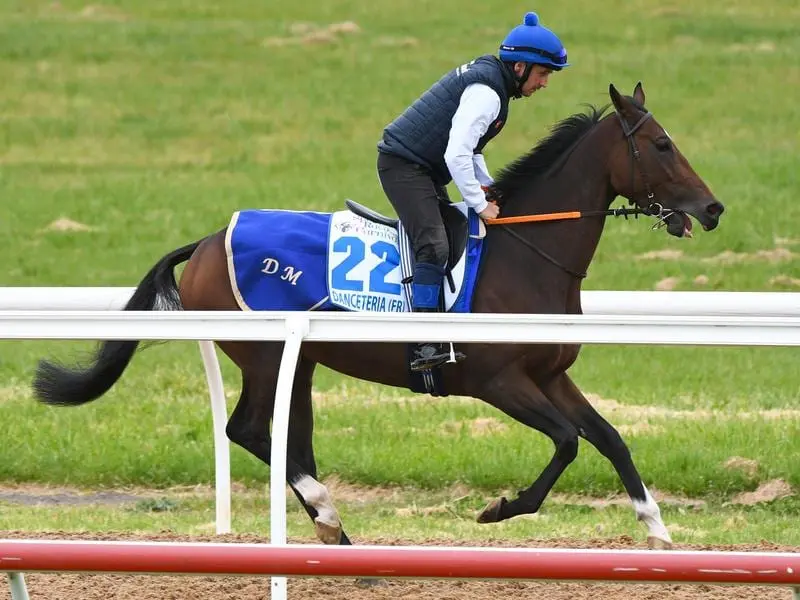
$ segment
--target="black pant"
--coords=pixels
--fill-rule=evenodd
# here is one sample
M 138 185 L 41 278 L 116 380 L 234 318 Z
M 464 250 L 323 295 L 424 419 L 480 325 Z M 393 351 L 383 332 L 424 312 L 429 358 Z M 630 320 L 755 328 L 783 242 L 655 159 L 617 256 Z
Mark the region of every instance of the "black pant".
M 379 152 L 377 163 L 378 175 L 385 193 L 406 230 L 415 253 L 415 260 L 419 263 L 428 263 L 442 268 L 447 263 L 449 248 L 447 238 L 439 207 L 439 202 L 450 202 L 446 188 L 435 183 L 430 173 L 425 167 L 398 156 Z

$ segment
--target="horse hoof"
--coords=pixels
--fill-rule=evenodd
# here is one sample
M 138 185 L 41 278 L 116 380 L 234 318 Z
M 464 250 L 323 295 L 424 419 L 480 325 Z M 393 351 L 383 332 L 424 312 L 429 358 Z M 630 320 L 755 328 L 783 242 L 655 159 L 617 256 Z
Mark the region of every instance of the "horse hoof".
M 340 523 L 334 526 L 323 522 L 318 519 L 315 519 L 315 528 L 318 539 L 327 545 L 336 545 L 340 544 L 342 532 L 342 529 Z
M 652 550 L 672 550 L 672 545 L 671 541 L 665 540 L 652 536 L 648 536 L 647 540 L 648 548 Z
M 502 520 L 501 514 L 503 505 L 507 502 L 506 498 L 502 497 L 490 502 L 477 517 L 477 523 L 495 523 Z
M 386 580 L 369 578 L 370 579 L 360 579 L 356 580 L 356 584 L 361 587 L 366 588 L 377 588 L 388 587 L 388 583 Z

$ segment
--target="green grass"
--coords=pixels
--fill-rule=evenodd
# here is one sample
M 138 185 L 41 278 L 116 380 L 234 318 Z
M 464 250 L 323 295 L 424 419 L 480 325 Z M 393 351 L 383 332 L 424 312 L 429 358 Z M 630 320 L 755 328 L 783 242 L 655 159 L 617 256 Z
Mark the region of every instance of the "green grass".
M 256 205 L 334 210 L 348 195 L 382 210 L 389 210 L 374 175 L 375 143 L 383 126 L 443 70 L 476 53 L 493 51 L 508 28 L 520 19 L 519 10 L 502 4 L 468 7 L 451 0 L 420 12 L 418 2 L 400 2 L 372 7 L 357 2 L 331 2 L 322 10 L 274 3 L 258 8 L 244 2 L 228 2 L 224 11 L 201 2 L 190 10 L 156 8 L 152 2 L 104 4 L 87 14 L 83 4 L 35 2 L 5 8 L 0 66 L 4 73 L 2 128 L 3 196 L 27 210 L 9 210 L 1 224 L 9 269 L 6 284 L 131 285 L 162 253 L 225 225 L 232 210 Z M 756 260 L 740 265 L 717 265 L 698 262 L 726 250 L 751 252 L 775 247 L 775 238 L 791 238 L 794 228 L 790 213 L 797 185 L 795 124 L 798 117 L 790 90 L 800 76 L 791 59 L 800 47 L 790 22 L 797 9 L 791 2 L 772 3 L 766 12 L 742 2 L 708 2 L 700 11 L 689 3 L 615 2 L 613 6 L 549 7 L 541 17 L 565 38 L 574 66 L 554 76 L 549 89 L 531 101 L 515 103 L 511 126 L 487 153 L 494 170 L 529 149 L 554 122 L 578 110 L 583 102 L 604 103 L 609 81 L 628 91 L 639 78 L 644 81 L 650 107 L 729 210 L 719 231 L 683 245 L 640 224 L 610 223 L 586 286 L 590 288 L 648 288 L 665 275 L 683 275 L 682 288 L 691 288 L 694 275 L 707 274 L 710 289 L 769 289 L 769 280 L 793 267 Z M 274 45 L 273 39 L 293 39 L 291 25 L 305 21 L 321 26 L 350 19 L 359 24 L 360 33 L 339 35 L 331 43 Z M 628 263 L 625 256 L 664 247 L 685 247 L 688 257 L 674 264 Z M 90 234 L 42 234 L 39 230 L 61 215 L 99 228 Z M 391 45 L 411 36 L 413 45 Z
M 23 388 L 12 388 L 1 405 L 13 417 L 6 420 L 5 460 L 0 465 L 0 480 L 50 482 L 63 484 L 113 486 L 143 485 L 161 487 L 213 481 L 213 451 L 210 414 L 200 374 L 170 381 L 175 372 L 162 366 L 150 372 L 147 383 L 138 383 L 136 393 L 150 399 L 134 401 L 123 383 L 103 401 L 74 410 L 37 405 Z M 330 390 L 317 406 L 315 447 L 322 474 L 338 473 L 343 479 L 372 485 L 395 484 L 435 489 L 456 483 L 487 490 L 528 487 L 552 457 L 552 443 L 544 436 L 517 423 L 479 401 L 457 398 L 418 402 L 366 385 L 360 387 Z M 640 414 L 645 404 L 607 404 L 608 418 L 622 430 L 646 483 L 665 491 L 724 499 L 769 479 L 782 478 L 797 487 L 800 479 L 793 443 L 800 432 L 800 412 L 792 411 L 779 418 L 766 418 L 754 402 L 721 409 L 713 400 L 684 401 L 682 405 L 660 414 Z M 579 456 L 556 485 L 556 491 L 602 495 L 621 491 L 621 485 L 611 465 L 584 441 Z M 268 481 L 268 468 L 236 446 L 231 459 L 234 477 L 250 485 Z M 732 456 L 742 456 L 759 462 L 758 472 L 751 477 L 723 465 Z M 768 400 L 763 409 L 775 408 Z
M 500 2 L 415 1 L 298 3 L 106 1 L 101 4 L 6 1 L 0 8 L 0 252 L 4 259 L 2 286 L 132 286 L 166 252 L 225 226 L 234 210 L 254 206 L 338 210 L 347 196 L 390 213 L 375 174 L 375 146 L 383 126 L 447 69 L 495 48 L 525 9 Z M 642 79 L 649 107 L 727 209 L 719 229 L 680 242 L 639 222 L 608 222 L 584 289 L 650 289 L 669 276 L 681 290 L 797 291 L 799 142 L 797 2 L 782 0 L 757 5 L 743 0 L 579 2 L 539 8 L 542 22 L 560 33 L 574 66 L 553 76 L 547 91 L 513 105 L 509 125 L 486 152 L 493 172 L 531 148 L 556 121 L 582 109 L 582 103 L 606 104 L 609 82 L 628 93 Z M 798 417 L 740 419 L 738 413 L 795 407 L 800 390 L 795 349 L 588 346 L 571 373 L 584 390 L 625 405 L 713 411 L 714 418 L 647 417 L 650 429 L 625 435 L 644 480 L 662 490 L 699 496 L 718 504 L 773 477 L 800 485 L 794 442 L 800 428 Z M 138 356 L 118 386 L 101 402 L 76 410 L 45 409 L 30 398 L 28 387 L 37 359 L 53 356 L 69 360 L 91 345 L 68 342 L 0 342 L 0 480 L 51 482 L 84 486 L 146 485 L 159 487 L 212 481 L 213 462 L 207 394 L 195 344 L 178 342 L 156 347 Z M 477 403 L 446 400 L 424 403 L 325 403 L 317 410 L 317 450 L 321 472 L 364 483 L 398 483 L 432 491 L 458 481 L 486 492 L 528 485 L 550 457 L 551 442 Z M 584 443 L 579 456 L 555 490 L 605 495 L 622 489 L 609 464 Z M 795 504 L 790 500 L 747 512 L 767 538 L 796 543 L 787 520 L 796 516 Z M 314 383 L 329 395 L 391 398 L 403 392 L 347 380 L 321 368 Z M 597 515 L 584 519 L 580 509 L 558 508 L 552 520 L 529 521 L 543 530 L 581 532 Z M 250 485 L 263 485 L 269 470 L 239 448 L 233 448 L 233 477 Z M 297 24 L 320 28 L 346 21 L 356 22 L 360 31 L 304 42 Z M 472 436 L 451 424 L 492 417 L 507 427 L 489 436 Z M 760 470 L 751 478 L 721 466 L 735 454 L 758 460 Z M 238 396 L 238 372 L 222 359 L 230 409 Z M 103 516 L 68 510 L 73 526 L 104 527 Z M 48 231 L 47 226 L 61 216 L 91 227 L 90 231 Z M 160 523 L 134 512 L 116 522 L 131 529 Z M 397 529 L 423 531 L 436 517 L 398 521 Z M 17 506 L 4 508 L 5 528 L 30 517 Z M 186 528 L 211 520 L 207 507 L 192 507 Z M 644 252 L 681 249 L 676 259 L 636 260 Z M 696 529 L 716 531 L 730 514 L 709 515 Z M 453 535 L 480 535 L 457 523 L 437 526 Z M 636 418 L 611 416 L 614 425 L 633 427 Z M 181 510 L 158 514 L 158 519 L 183 521 Z M 724 535 L 747 537 L 753 530 L 732 528 Z M 255 517 L 241 526 L 256 529 L 265 525 Z M 628 530 L 629 516 L 608 531 Z

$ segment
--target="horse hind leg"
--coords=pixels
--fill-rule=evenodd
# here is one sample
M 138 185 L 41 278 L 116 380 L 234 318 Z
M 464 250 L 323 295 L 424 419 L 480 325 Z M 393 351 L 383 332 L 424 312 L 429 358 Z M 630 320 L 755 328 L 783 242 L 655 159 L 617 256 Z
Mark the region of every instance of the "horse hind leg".
M 291 489 L 314 523 L 316 534 L 319 540 L 326 544 L 334 544 L 350 545 L 350 541 L 343 530 L 340 518 L 327 489 L 318 479 L 317 467 L 313 447 L 313 412 L 311 392 L 313 372 L 316 364 L 308 359 L 301 359 L 298 365 L 292 393 L 291 417 L 288 434 L 288 451 L 305 472 L 294 478 L 287 476 Z
M 629 449 L 616 429 L 601 416 L 588 401 L 571 379 L 564 373 L 550 382 L 544 390 L 560 411 L 575 425 L 581 436 L 595 446 L 599 452 L 609 460 L 617 472 L 630 498 L 638 520 L 644 523 L 648 530 L 647 542 L 650 549 L 670 549 L 672 545 L 671 537 L 662 519 L 659 507 L 644 484 L 633 462 Z
M 229 420 L 226 430 L 229 439 L 269 465 L 271 448 L 269 425 L 273 412 L 279 366 L 282 355 L 282 343 L 219 342 L 219 346 L 242 371 L 242 392 L 238 403 Z M 314 522 L 320 541 L 332 544 L 350 544 L 326 488 L 318 482 L 311 440 L 313 426 L 311 407 L 311 380 L 315 364 L 301 358 L 297 367 L 294 383 L 288 436 L 289 442 L 286 473 L 288 483 L 302 505 Z M 188 310 L 239 310 L 228 280 L 224 229 L 201 243 L 184 269 L 180 283 L 180 294 L 183 307 Z
M 288 453 L 298 464 L 300 468 L 294 477 L 291 473 L 287 462 L 287 479 L 292 490 L 298 500 L 314 523 L 317 538 L 325 544 L 332 545 L 353 545 L 343 528 L 340 517 L 325 486 L 319 481 L 313 447 L 313 430 L 312 377 L 316 363 L 301 357 L 296 372 L 292 394 L 291 415 L 288 433 Z M 360 578 L 355 581 L 359 586 L 369 588 L 386 586 L 385 580 L 373 578 Z
M 328 544 L 351 544 L 350 540 L 343 532 L 340 519 L 327 490 L 318 480 L 311 441 L 313 426 L 311 407 L 311 378 L 315 364 L 302 358 L 298 363 L 293 388 L 288 437 L 286 473 L 287 483 L 315 525 L 317 535 L 322 542 Z M 242 368 L 242 392 L 238 403 L 229 419 L 226 430 L 229 439 L 269 465 L 271 460 L 271 437 L 269 433 L 269 425 L 273 412 L 278 370 L 282 349 L 280 343 L 221 343 L 220 347 Z M 260 349 L 255 351 L 256 360 L 253 356 L 255 346 Z

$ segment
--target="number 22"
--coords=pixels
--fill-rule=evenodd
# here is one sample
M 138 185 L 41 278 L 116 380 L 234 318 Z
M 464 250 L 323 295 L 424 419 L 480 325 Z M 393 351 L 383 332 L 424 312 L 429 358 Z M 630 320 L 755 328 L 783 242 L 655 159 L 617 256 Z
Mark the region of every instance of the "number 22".
M 333 245 L 333 251 L 338 252 L 348 252 L 348 256 L 332 270 L 332 283 L 335 288 L 344 290 L 357 291 L 363 291 L 363 281 L 347 278 L 349 272 L 365 259 L 365 243 L 359 238 L 351 236 L 344 236 L 336 240 Z M 381 259 L 380 263 L 371 269 L 369 279 L 369 291 L 379 293 L 400 294 L 400 285 L 395 283 L 389 283 L 385 281 L 386 276 L 399 264 L 399 254 L 395 246 L 387 242 L 377 241 L 370 246 L 371 253 Z

